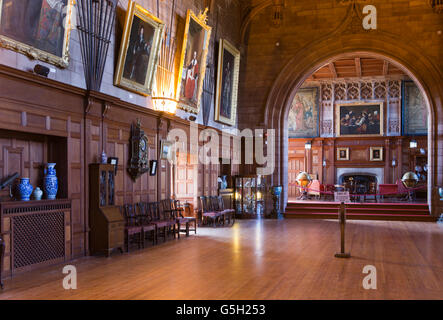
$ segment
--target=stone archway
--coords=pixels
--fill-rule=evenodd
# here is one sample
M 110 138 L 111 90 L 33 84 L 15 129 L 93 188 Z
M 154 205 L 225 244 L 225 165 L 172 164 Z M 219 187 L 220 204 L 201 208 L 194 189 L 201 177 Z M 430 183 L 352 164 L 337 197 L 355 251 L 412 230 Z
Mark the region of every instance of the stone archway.
M 429 192 L 428 199 L 432 214 L 438 216 L 440 207 L 437 186 L 443 184 L 443 166 L 438 163 L 439 150 L 443 150 L 443 138 L 439 138 L 443 133 L 443 128 L 439 128 L 438 124 L 443 122 L 442 102 L 443 92 L 443 74 L 431 60 L 421 54 L 417 48 L 412 47 L 390 35 L 380 32 L 360 34 L 332 34 L 328 37 L 314 42 L 298 51 L 290 61 L 282 70 L 273 85 L 267 99 L 264 116 L 265 127 L 276 129 L 276 143 L 275 160 L 277 169 L 273 176 L 273 184 L 280 184 L 284 186 L 283 200 L 286 205 L 288 180 L 287 173 L 288 167 L 287 163 L 288 151 L 287 116 L 294 96 L 307 77 L 321 66 L 343 55 L 352 53 L 357 54 L 368 54 L 381 57 L 398 65 L 402 66 L 425 94 L 429 110 L 428 147 L 429 152 L 428 161 L 429 170 L 428 188 Z

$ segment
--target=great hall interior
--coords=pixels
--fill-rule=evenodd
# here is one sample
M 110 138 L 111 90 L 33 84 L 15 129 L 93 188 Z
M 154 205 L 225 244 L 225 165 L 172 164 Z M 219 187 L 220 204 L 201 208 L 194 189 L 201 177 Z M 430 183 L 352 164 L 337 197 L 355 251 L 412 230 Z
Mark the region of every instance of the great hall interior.
M 135 299 L 196 300 L 389 299 L 443 299 L 443 0 L 31 0 L 0 0 L 0 299 Z

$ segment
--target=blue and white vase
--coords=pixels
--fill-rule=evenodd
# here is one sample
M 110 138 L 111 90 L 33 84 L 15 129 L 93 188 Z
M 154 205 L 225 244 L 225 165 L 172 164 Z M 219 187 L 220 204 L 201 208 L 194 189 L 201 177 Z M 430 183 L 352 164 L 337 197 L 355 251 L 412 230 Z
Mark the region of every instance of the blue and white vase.
M 55 167 L 56 163 L 48 163 L 47 166 L 44 171 L 45 175 L 44 178 L 44 193 L 46 194 L 46 198 L 52 200 L 54 200 L 56 197 L 58 189 L 58 179 L 57 179 Z
M 21 201 L 29 201 L 33 190 L 33 188 L 29 181 L 31 179 L 27 178 L 22 178 L 20 179 L 20 183 L 17 188 L 20 198 Z

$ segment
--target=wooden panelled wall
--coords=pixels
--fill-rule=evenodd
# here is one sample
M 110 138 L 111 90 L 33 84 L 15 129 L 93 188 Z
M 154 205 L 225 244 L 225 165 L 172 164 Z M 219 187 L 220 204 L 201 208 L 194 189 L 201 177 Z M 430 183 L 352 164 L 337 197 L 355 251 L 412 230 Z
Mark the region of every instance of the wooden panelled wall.
M 118 171 L 116 178 L 116 205 L 141 201 L 154 201 L 171 196 L 172 190 L 172 165 L 165 160 L 159 162 L 156 177 L 145 174 L 134 183 L 127 173 L 127 164 L 129 160 L 130 125 L 140 119 L 143 129 L 148 136 L 151 159 L 157 159 L 158 151 L 161 139 L 166 139 L 168 131 L 174 128 L 181 128 L 189 133 L 189 123 L 177 117 L 127 103 L 113 97 L 95 92 L 90 92 L 25 72 L 0 65 L 0 180 L 17 171 L 23 176 L 30 176 L 33 186 L 42 185 L 44 163 L 52 161 L 57 163 L 57 173 L 60 183 L 59 197 L 67 197 L 72 199 L 73 245 L 73 258 L 88 255 L 88 240 L 89 236 L 88 209 L 89 198 L 88 165 L 98 161 L 103 150 L 110 156 L 119 157 Z M 196 185 L 192 187 L 194 197 L 203 194 L 217 195 L 217 179 L 219 172 L 219 165 L 204 165 L 200 163 L 192 168 L 197 176 Z M 7 195 L 7 191 L 2 191 L 2 196 Z M 239 174 L 233 170 L 232 174 Z M 205 128 L 199 125 L 200 130 Z
M 414 156 L 421 148 L 427 151 L 427 136 L 414 137 L 418 144 L 417 149 L 411 150 L 408 144 L 413 137 L 396 136 L 398 137 L 344 138 L 327 138 L 305 139 L 289 139 L 288 164 L 288 175 L 289 183 L 294 183 L 297 175 L 300 171 L 305 171 L 317 175 L 319 180 L 323 183 L 328 184 L 336 184 L 336 168 L 384 168 L 385 183 L 395 183 L 406 171 L 414 171 Z M 383 157 L 384 161 L 370 161 L 370 147 L 383 147 Z M 350 158 L 346 161 L 337 161 L 337 148 L 348 147 L 350 151 Z M 312 141 L 312 149 L 309 150 L 305 149 L 305 142 Z M 296 191 L 296 187 L 290 187 L 289 196 L 294 196 Z M 393 171 L 391 164 L 394 157 L 397 161 L 397 165 Z M 326 160 L 326 167 L 323 167 L 323 160 Z

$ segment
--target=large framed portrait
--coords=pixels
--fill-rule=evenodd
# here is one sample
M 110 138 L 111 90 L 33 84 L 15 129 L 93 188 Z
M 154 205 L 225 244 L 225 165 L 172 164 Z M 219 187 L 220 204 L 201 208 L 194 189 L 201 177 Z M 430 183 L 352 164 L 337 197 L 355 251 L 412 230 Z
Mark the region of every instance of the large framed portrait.
M 288 132 L 289 138 L 313 138 L 319 136 L 319 90 L 316 86 L 312 88 L 307 88 L 299 89 L 293 101 L 288 117 Z
M 375 103 L 344 104 L 337 104 L 335 117 L 336 125 L 336 136 L 383 136 L 384 132 L 384 113 L 383 102 L 379 102 Z
M 219 44 L 218 65 L 216 96 L 215 107 L 215 121 L 217 121 L 232 126 L 236 124 L 237 105 L 240 61 L 240 52 L 230 43 L 226 39 L 221 39 Z
M 0 0 L 0 46 L 16 51 L 29 56 L 32 58 L 47 62 L 63 68 L 67 67 L 69 63 L 69 45 L 71 26 L 71 18 L 76 15 L 73 12 L 73 0 Z
M 206 68 L 206 62 L 211 31 L 211 27 L 206 25 L 206 14 L 207 10 L 202 14 L 197 17 L 191 10 L 187 10 L 187 14 L 180 64 L 179 74 L 177 84 L 177 99 L 179 102 L 178 107 L 186 111 L 199 114 L 200 102 L 203 89 L 203 84 Z
M 114 82 L 118 86 L 143 95 L 150 95 L 152 91 L 153 80 L 156 73 L 164 26 L 163 22 L 148 11 L 133 1 L 129 1 L 128 8 L 126 15 L 124 30 L 121 43 L 119 57 Z
M 427 108 L 426 103 L 420 89 L 418 87 L 413 81 L 402 81 L 402 97 L 403 95 L 402 104 L 402 135 L 428 135 L 428 112 Z

